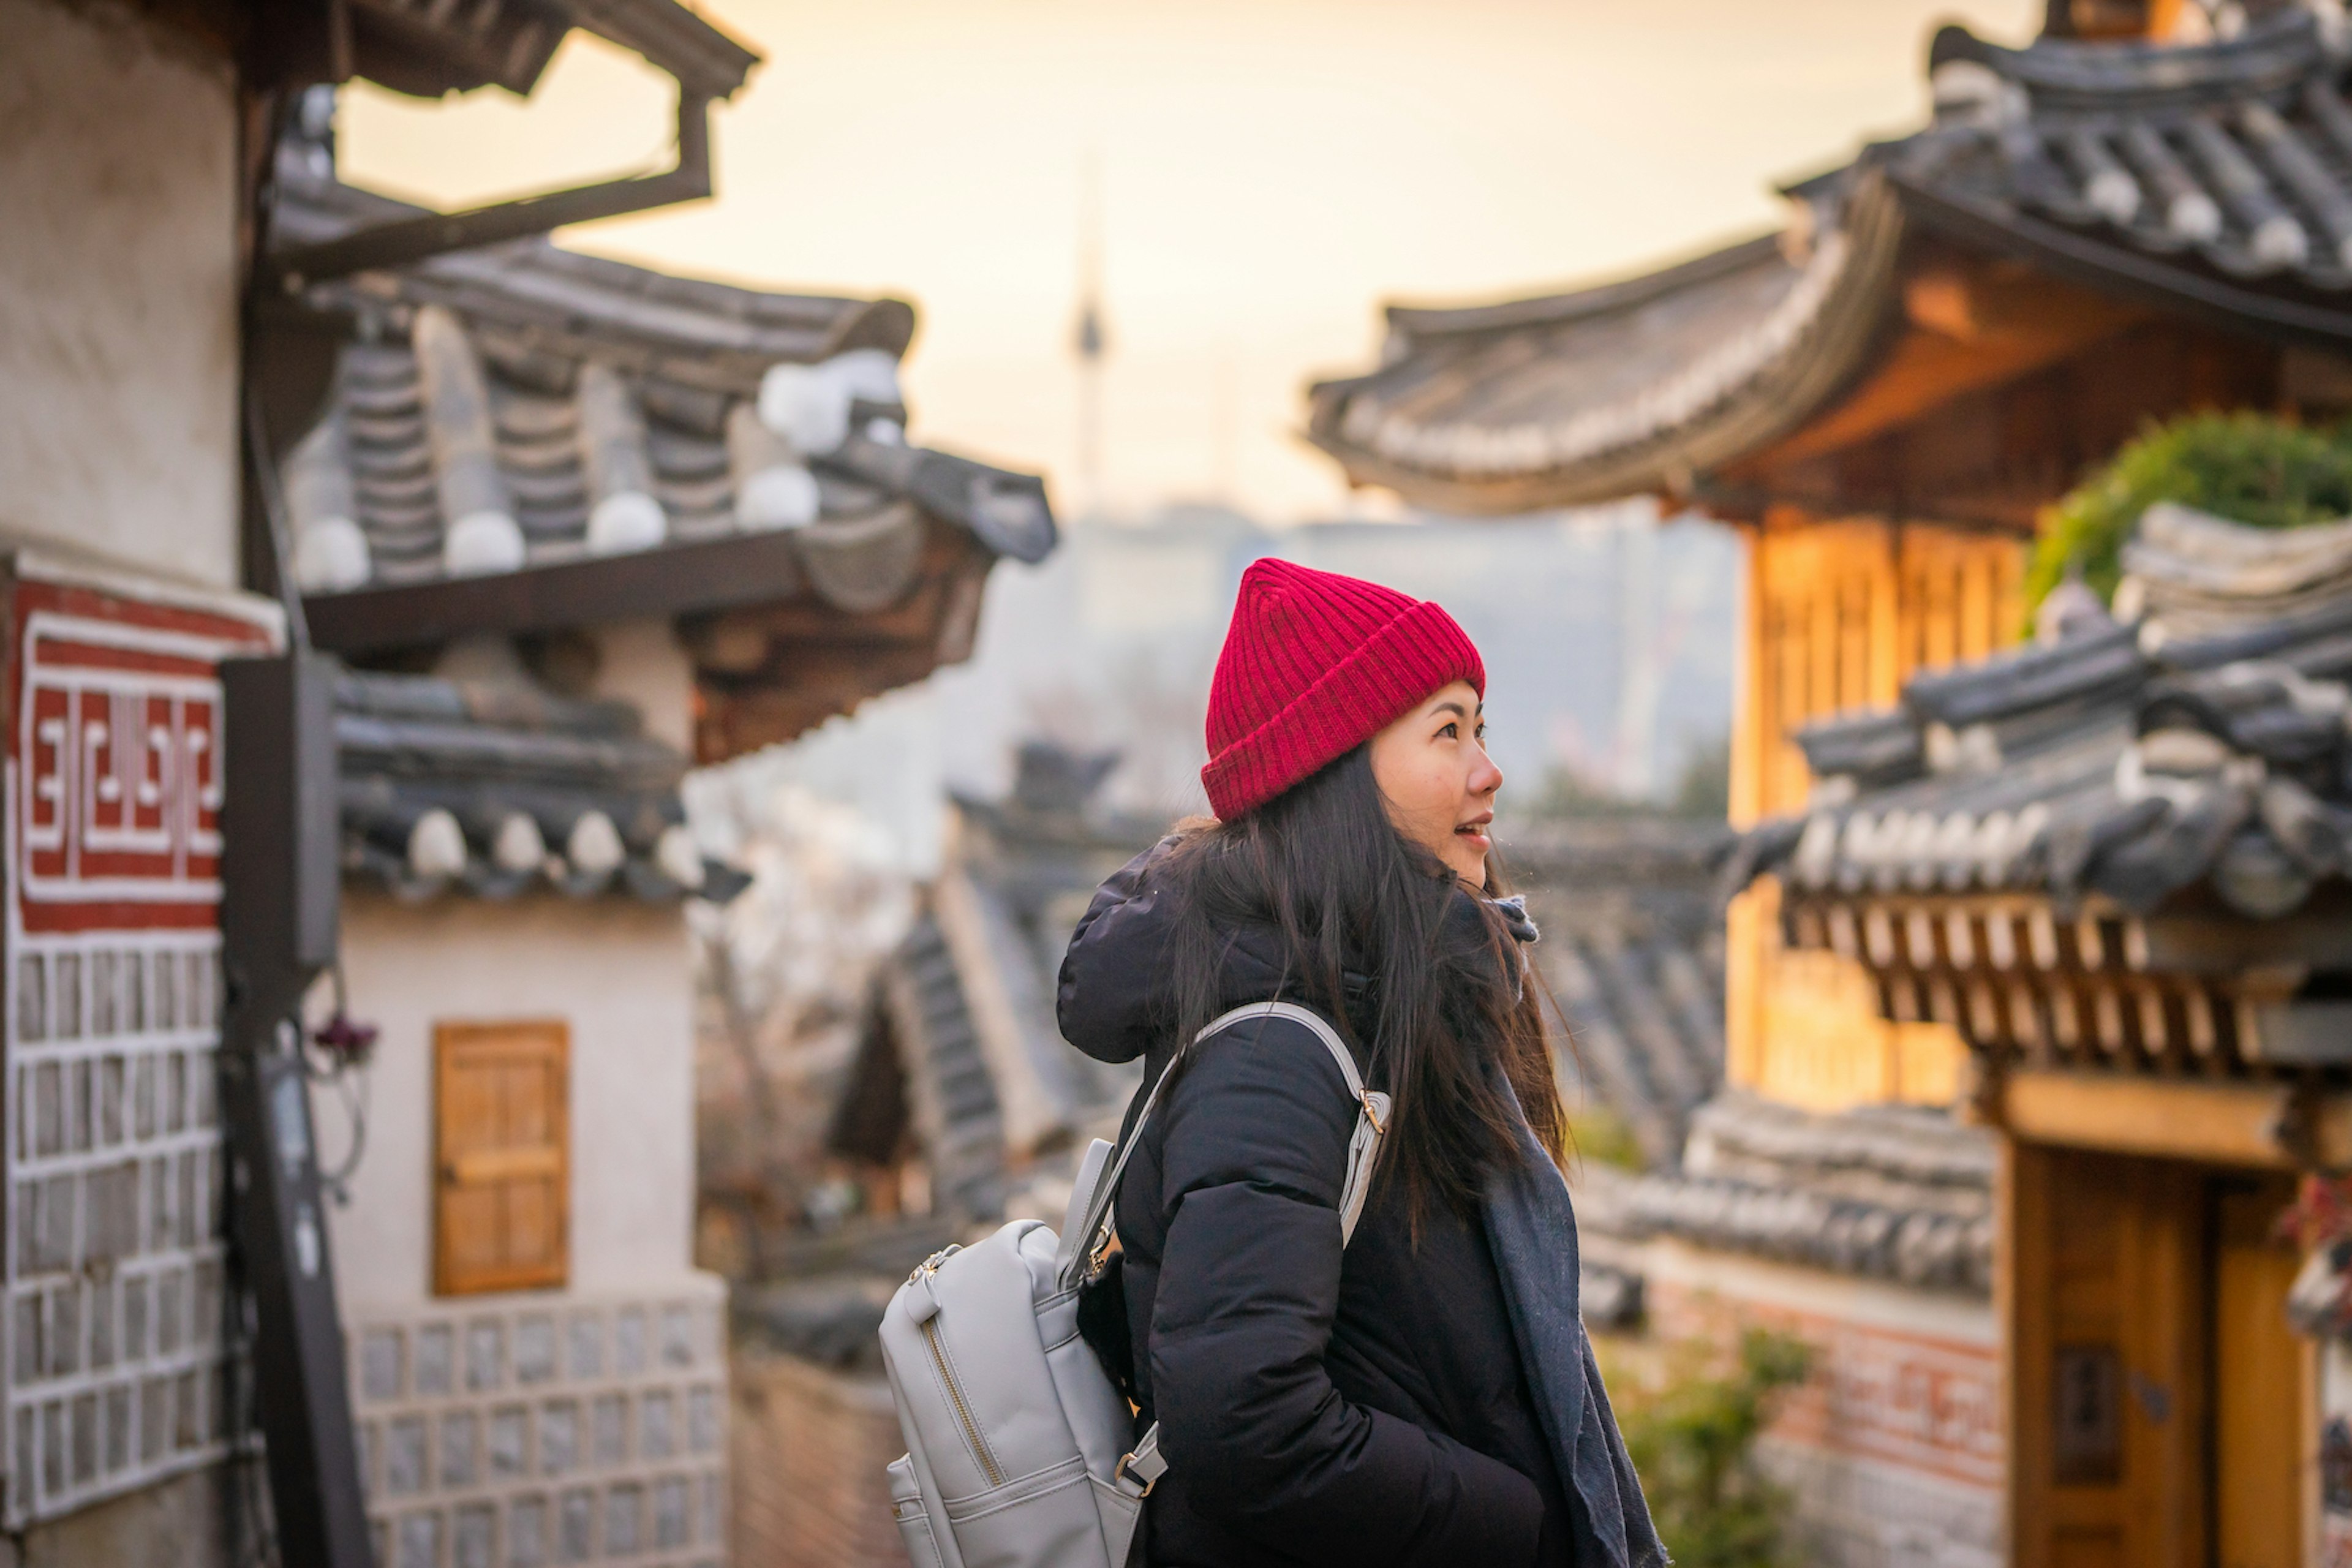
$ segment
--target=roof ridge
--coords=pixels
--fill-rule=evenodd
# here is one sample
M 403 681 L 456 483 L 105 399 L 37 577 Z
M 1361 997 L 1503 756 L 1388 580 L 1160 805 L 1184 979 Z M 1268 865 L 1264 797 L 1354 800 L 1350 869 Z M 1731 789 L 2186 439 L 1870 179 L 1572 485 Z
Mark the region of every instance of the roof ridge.
M 1389 329 L 1415 337 L 1445 336 L 1584 320 L 1643 304 L 1675 290 L 1736 272 L 1780 249 L 1785 230 L 1776 229 L 1713 249 L 1654 271 L 1622 277 L 1559 293 L 1469 306 L 1413 306 L 1391 303 L 1383 308 Z
M 2100 41 L 2042 37 L 2022 49 L 1994 44 L 1956 23 L 1938 29 L 1929 45 L 1928 74 L 1957 62 L 1975 63 L 2023 88 L 2044 108 L 2135 108 L 2284 89 L 2329 65 L 2333 58 L 2317 16 L 2299 5 L 2251 24 L 2236 37 L 2193 44 Z

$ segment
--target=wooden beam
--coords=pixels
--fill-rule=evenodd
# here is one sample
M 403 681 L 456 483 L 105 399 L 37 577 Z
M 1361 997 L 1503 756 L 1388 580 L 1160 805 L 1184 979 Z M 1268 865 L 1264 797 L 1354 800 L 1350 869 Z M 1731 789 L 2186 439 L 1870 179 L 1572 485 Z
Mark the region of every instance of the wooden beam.
M 2316 969 L 2340 969 L 2352 965 L 2352 920 L 2340 906 L 2333 909 L 2308 908 L 2283 919 L 2259 921 L 2217 916 L 2203 911 L 2184 915 L 2155 915 L 2139 921 L 2133 966 L 2149 971 L 2234 976 L 2249 968 L 2290 965 Z
M 648 550 L 528 566 L 515 571 L 368 587 L 304 597 L 313 642 L 322 649 L 348 655 L 420 646 L 469 632 L 529 632 L 632 619 L 750 617 L 770 638 L 938 637 L 937 579 L 993 563 L 984 546 L 961 527 L 924 518 L 920 557 L 898 601 L 871 612 L 845 611 L 824 601 L 811 585 L 795 531 L 729 534 L 710 539 L 667 542 Z M 727 644 L 715 663 L 751 657 L 740 641 Z
M 1738 460 L 1740 471 L 1759 473 L 1848 447 L 1925 415 L 1965 393 L 2003 383 L 2059 362 L 2145 318 L 2147 311 L 2021 267 L 1948 265 L 1926 269 L 1905 279 L 1905 324 L 1888 351 L 1848 396 L 1780 441 Z
M 507 572 L 306 595 L 304 604 L 314 643 L 321 649 L 349 655 L 428 644 L 472 631 L 527 632 L 636 618 L 654 618 L 791 599 L 803 590 L 804 579 L 792 533 L 781 531 L 670 543 L 643 552 L 582 559 Z
M 2002 1090 L 2002 1121 L 2011 1135 L 2026 1142 L 2164 1158 L 2270 1169 L 2294 1169 L 2296 1162 L 2284 1140 L 2292 1122 L 2290 1089 L 2276 1084 L 2218 1083 L 2116 1074 L 2018 1069 L 2009 1075 Z M 2338 1091 L 2320 1100 L 2312 1121 L 2313 1154 L 2333 1168 L 2352 1163 L 2352 1095 Z

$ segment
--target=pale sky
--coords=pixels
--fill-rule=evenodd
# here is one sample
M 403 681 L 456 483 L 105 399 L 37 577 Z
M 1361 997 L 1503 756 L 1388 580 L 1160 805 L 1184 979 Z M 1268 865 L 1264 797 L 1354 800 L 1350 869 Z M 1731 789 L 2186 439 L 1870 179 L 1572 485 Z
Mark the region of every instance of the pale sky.
M 1085 166 L 1098 165 L 1108 328 L 1104 488 L 1112 509 L 1137 511 L 1173 499 L 1223 499 L 1277 523 L 1381 508 L 1347 496 L 1333 465 L 1296 438 L 1307 381 L 1373 363 L 1381 301 L 1507 298 L 1638 269 L 1777 222 L 1770 183 L 1815 172 L 1925 116 L 1925 47 L 1936 23 L 1955 16 L 2001 42 L 2027 39 L 2043 0 L 720 0 L 699 8 L 766 59 L 717 120 L 717 200 L 562 232 L 563 244 L 664 268 L 774 288 L 910 298 L 921 322 L 905 373 L 917 440 L 1047 473 L 1065 510 L 1076 501 L 1074 321 Z M 361 86 L 345 95 L 341 147 L 347 179 L 448 206 L 650 165 L 667 156 L 670 100 L 663 79 L 631 56 L 575 34 L 528 104 L 494 90 L 435 106 Z

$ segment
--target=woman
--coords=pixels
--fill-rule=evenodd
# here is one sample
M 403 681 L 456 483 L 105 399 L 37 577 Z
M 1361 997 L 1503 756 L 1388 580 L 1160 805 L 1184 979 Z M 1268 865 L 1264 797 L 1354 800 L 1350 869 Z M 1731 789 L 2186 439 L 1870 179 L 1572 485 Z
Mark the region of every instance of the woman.
M 1208 1020 L 1242 1003 L 1281 997 L 1321 1010 L 1349 1042 L 1370 1083 L 1394 1097 L 1390 1126 L 1363 1216 L 1344 1251 L 1337 1210 L 1357 1109 L 1324 1047 L 1295 1021 L 1244 1021 L 1186 1052 L 1133 1156 L 1116 1206 L 1135 1396 L 1170 1465 L 1145 1508 L 1145 1560 L 1186 1568 L 1322 1563 L 1645 1567 L 1664 1563 L 1576 1317 L 1574 1224 L 1557 1167 L 1564 1131 L 1537 1005 L 1517 948 L 1535 932 L 1515 903 L 1491 900 L 1488 830 L 1501 775 L 1483 749 L 1483 665 L 1446 612 L 1376 585 L 1268 559 L 1248 568 L 1211 691 L 1205 786 L 1219 821 L 1190 824 L 1104 884 L 1077 929 L 1060 973 L 1059 1019 L 1066 1038 L 1102 1060 L 1146 1059 L 1156 1075 Z

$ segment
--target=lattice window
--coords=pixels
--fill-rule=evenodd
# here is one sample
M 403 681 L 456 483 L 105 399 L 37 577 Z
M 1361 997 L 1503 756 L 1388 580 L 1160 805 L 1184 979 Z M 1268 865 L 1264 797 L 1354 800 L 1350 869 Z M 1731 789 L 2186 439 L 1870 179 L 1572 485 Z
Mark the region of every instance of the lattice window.
M 497 1022 L 444 1022 L 436 1027 L 435 1287 L 443 1296 L 562 1286 L 568 1277 L 568 1027 L 559 1019 Z

